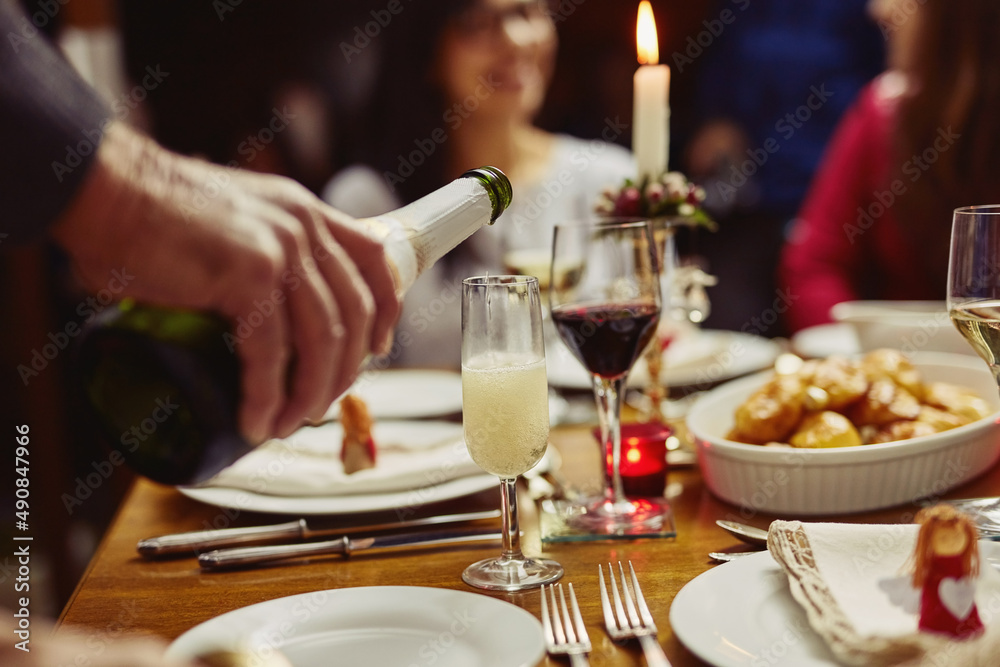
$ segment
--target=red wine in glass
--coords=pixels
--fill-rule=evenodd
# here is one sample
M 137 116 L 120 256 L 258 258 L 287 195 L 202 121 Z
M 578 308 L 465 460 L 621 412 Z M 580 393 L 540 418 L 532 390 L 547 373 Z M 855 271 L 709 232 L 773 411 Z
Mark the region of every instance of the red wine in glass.
M 585 306 L 575 305 L 562 305 L 553 307 L 551 314 L 562 339 L 573 353 L 590 372 L 604 378 L 615 378 L 625 375 L 632 367 L 655 333 L 661 309 L 654 303 L 634 302 L 632 303 L 602 304 Z

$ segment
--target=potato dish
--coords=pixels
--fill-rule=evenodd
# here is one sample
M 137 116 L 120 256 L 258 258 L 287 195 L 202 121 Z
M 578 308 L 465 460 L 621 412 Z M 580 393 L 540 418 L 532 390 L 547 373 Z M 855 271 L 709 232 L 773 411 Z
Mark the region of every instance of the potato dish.
M 988 403 L 970 389 L 943 382 L 925 382 L 917 368 L 898 350 L 878 349 L 857 359 L 835 356 L 793 364 L 791 369 L 778 364 L 774 376 L 744 401 L 735 411 L 734 427 L 726 438 L 748 444 L 804 448 L 832 448 L 898 441 L 948 430 L 981 419 L 992 412 Z

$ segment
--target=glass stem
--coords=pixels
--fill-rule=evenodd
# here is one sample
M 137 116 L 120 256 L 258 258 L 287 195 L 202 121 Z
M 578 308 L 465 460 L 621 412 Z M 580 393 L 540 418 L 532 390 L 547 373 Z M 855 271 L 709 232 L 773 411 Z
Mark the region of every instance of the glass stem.
M 628 502 L 625 496 L 620 470 L 621 456 L 621 431 L 620 426 L 621 398 L 627 375 L 612 379 L 607 379 L 595 376 L 594 383 L 594 391 L 597 400 L 601 432 L 601 459 L 605 480 L 605 496 L 608 502 L 616 504 Z M 609 455 L 611 459 L 610 471 L 608 464 Z
M 500 561 L 523 560 L 523 553 L 521 552 L 517 503 L 516 478 L 505 479 L 501 478 L 501 490 L 502 500 L 501 504 L 502 514 L 502 549 Z

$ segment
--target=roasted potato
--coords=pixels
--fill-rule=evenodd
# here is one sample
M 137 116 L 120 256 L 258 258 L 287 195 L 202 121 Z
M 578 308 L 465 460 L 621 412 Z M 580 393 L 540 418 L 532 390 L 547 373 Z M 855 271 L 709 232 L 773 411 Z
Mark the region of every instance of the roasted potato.
M 923 399 L 923 384 L 919 371 L 901 351 L 890 349 L 879 349 L 868 353 L 860 360 L 860 368 L 870 382 L 882 379 L 890 380 L 904 389 L 919 400 Z
M 991 410 L 987 402 L 970 389 L 941 382 L 931 382 L 926 385 L 924 395 L 924 403 L 951 413 L 964 416 L 971 422 L 982 418 L 990 414 Z
M 865 433 L 865 444 L 874 444 L 904 440 L 916 437 L 931 435 L 938 432 L 933 425 L 926 422 L 914 421 L 895 421 L 875 428 L 869 433 Z
M 814 448 L 850 446 L 894 441 L 941 432 L 981 419 L 991 413 L 990 405 L 970 389 L 940 382 L 924 383 L 919 371 L 907 357 L 897 350 L 879 349 L 856 360 L 836 355 L 824 359 L 782 363 L 772 378 L 735 410 L 735 424 L 728 436 L 731 440 L 771 447 L 789 446 Z
M 730 437 L 735 440 L 751 444 L 764 444 L 771 441 L 784 441 L 799 422 L 803 412 L 803 398 L 804 388 L 801 379 L 794 375 L 777 375 L 755 392 L 735 411 L 735 425 Z
M 819 363 L 815 368 L 808 382 L 810 386 L 823 390 L 829 396 L 825 408 L 832 410 L 842 410 L 860 399 L 867 391 L 869 383 L 865 375 L 857 365 L 843 356 L 833 355 Z
M 860 435 L 855 427 L 847 417 L 840 413 L 832 411 L 823 411 L 806 415 L 790 438 L 788 443 L 797 448 L 825 448 L 855 446 L 863 444 Z
M 915 420 L 920 414 L 920 403 L 913 395 L 889 379 L 879 379 L 871 382 L 868 390 L 857 404 L 853 406 L 849 413 L 850 420 L 858 426 L 873 425 L 879 426 L 902 420 Z

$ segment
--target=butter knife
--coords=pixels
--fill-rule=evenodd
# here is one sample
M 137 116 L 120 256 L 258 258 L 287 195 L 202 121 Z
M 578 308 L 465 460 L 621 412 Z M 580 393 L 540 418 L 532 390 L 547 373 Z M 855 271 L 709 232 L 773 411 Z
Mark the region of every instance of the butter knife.
M 452 530 L 429 532 L 416 532 L 379 536 L 351 538 L 346 535 L 339 539 L 317 542 L 307 542 L 294 544 L 244 547 L 217 550 L 198 555 L 199 566 L 205 570 L 217 570 L 278 562 L 286 559 L 335 554 L 349 556 L 356 551 L 396 547 L 422 546 L 438 544 L 478 541 L 500 540 L 501 534 L 494 528 L 467 530 Z
M 166 535 L 138 541 L 137 550 L 142 556 L 150 558 L 183 554 L 194 554 L 198 552 L 225 547 L 273 542 L 310 539 L 335 535 L 339 536 L 388 530 L 497 518 L 500 514 L 499 510 L 433 516 L 402 521 L 362 526 L 346 527 L 312 528 L 305 519 L 270 525 L 196 531 Z

